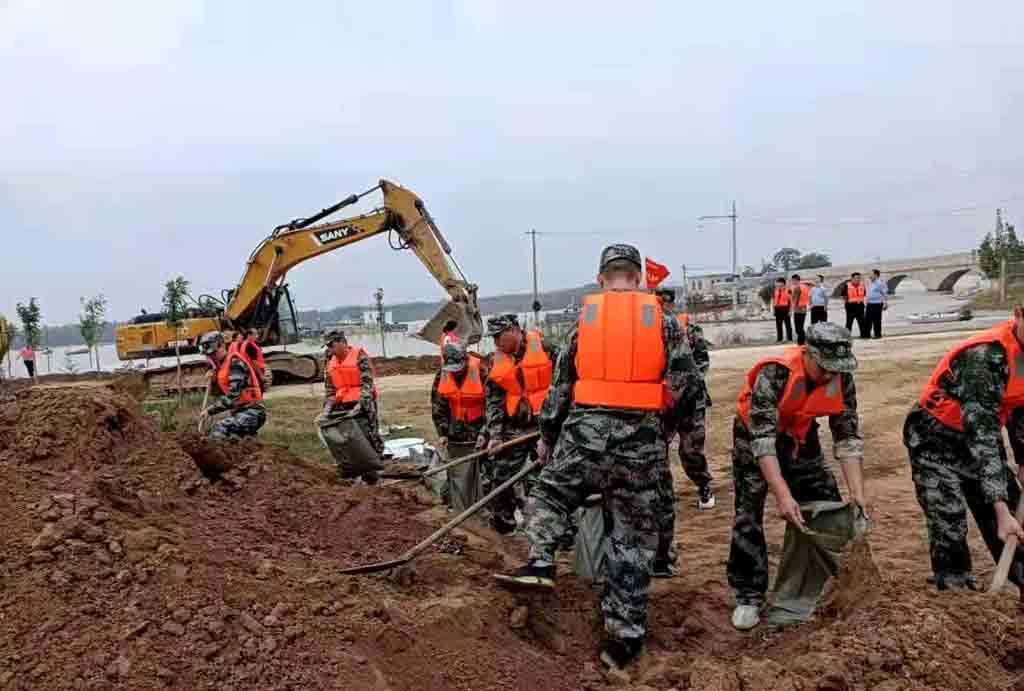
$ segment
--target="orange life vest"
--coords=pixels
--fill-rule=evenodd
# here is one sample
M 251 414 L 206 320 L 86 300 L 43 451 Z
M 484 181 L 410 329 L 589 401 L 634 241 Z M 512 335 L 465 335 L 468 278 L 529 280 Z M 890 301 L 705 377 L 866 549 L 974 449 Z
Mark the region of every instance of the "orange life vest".
M 574 387 L 574 401 L 581 404 L 621 409 L 662 410 L 665 405 L 664 373 L 666 356 L 663 335 L 663 313 L 655 296 L 637 291 L 607 291 L 585 298 L 579 322 L 577 351 L 575 363 L 578 377 Z
M 769 363 L 779 364 L 789 370 L 789 376 L 778 409 L 778 427 L 780 432 L 803 442 L 814 420 L 819 417 L 835 415 L 844 412 L 842 383 L 839 375 L 834 376 L 827 385 L 815 387 L 808 395 L 808 379 L 803 365 L 804 347 L 797 346 L 787 349 L 783 355 L 765 358 L 757 362 L 747 375 L 745 384 L 738 398 L 737 412 L 749 430 L 752 389 L 762 368 Z
M 259 378 L 250 360 L 237 350 L 229 352 L 219 369 L 217 375 L 217 383 L 224 395 L 228 395 L 230 391 L 230 369 L 233 360 L 237 359 L 244 363 L 250 375 L 250 385 L 243 389 L 235 407 L 240 407 L 261 401 L 263 397 Z
M 351 403 L 360 401 L 361 380 L 358 365 L 358 357 L 365 351 L 358 347 L 350 347 L 349 352 L 343 361 L 339 361 L 337 357 L 332 356 L 331 360 L 328 366 L 328 372 L 335 390 L 335 401 L 341 403 Z M 373 396 L 375 400 L 379 394 L 374 385 Z
M 533 415 L 539 414 L 552 379 L 553 364 L 543 348 L 542 335 L 537 331 L 531 331 L 526 334 L 526 352 L 522 360 L 517 364 L 513 358 L 500 351 L 495 352 L 489 379 L 499 385 L 506 393 L 506 411 L 509 416 L 515 415 L 519 408 L 520 402 L 525 398 Z
M 847 302 L 856 304 L 865 302 L 866 294 L 866 287 L 863 283 L 856 285 L 851 282 L 847 282 Z
M 805 283 L 802 282 L 798 287 L 799 293 L 799 298 L 797 304 L 798 308 L 807 308 L 810 303 L 810 287 Z
M 438 394 L 448 401 L 454 419 L 461 422 L 472 423 L 485 416 L 485 392 L 481 370 L 481 363 L 478 357 L 470 355 L 468 361 L 468 369 L 461 385 L 457 382 L 454 374 L 450 372 L 443 372 L 438 387 Z
M 678 323 L 685 333 L 688 327 L 690 322 L 690 318 L 688 312 L 677 313 L 676 318 Z
M 1009 368 L 1009 376 L 1000 409 L 1000 422 L 1005 426 L 1013 410 L 1024 405 L 1024 352 L 1014 333 L 1014 323 L 1012 320 L 993 327 L 962 342 L 953 348 L 940 362 L 932 374 L 919 399 L 920 405 L 938 420 L 948 427 L 963 432 L 964 428 L 960 402 L 948 395 L 942 388 L 943 379 L 951 372 L 951 365 L 955 358 L 969 348 L 983 344 L 1000 343 L 1005 350 Z
M 774 292 L 774 301 L 773 303 L 775 307 L 789 307 L 790 303 L 790 297 L 791 297 L 789 288 L 776 288 Z
M 256 357 L 250 357 L 250 359 L 258 371 L 263 372 L 265 371 L 266 367 L 264 355 L 262 349 L 256 341 L 251 338 L 247 338 L 243 343 L 242 350 L 246 353 L 247 357 L 250 351 L 256 353 Z

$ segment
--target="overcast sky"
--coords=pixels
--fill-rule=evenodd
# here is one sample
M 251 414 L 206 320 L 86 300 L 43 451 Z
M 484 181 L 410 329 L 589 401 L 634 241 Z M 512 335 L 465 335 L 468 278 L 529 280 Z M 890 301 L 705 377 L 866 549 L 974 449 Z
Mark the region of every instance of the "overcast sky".
M 698 214 L 725 214 L 733 197 L 738 201 L 740 264 L 755 264 L 783 245 L 831 254 L 838 263 L 970 249 L 993 224 L 996 205 L 1007 207 L 1010 220 L 1024 219 L 1024 2 L 921 2 L 621 3 L 464 0 L 409 2 L 195 2 L 0 0 L 0 239 L 0 312 L 13 317 L 15 303 L 37 295 L 49 324 L 75 320 L 81 295 L 107 294 L 113 319 L 159 307 L 163 282 L 180 273 L 200 292 L 216 293 L 237 283 L 249 251 L 278 223 L 310 213 L 388 177 L 419 193 L 448 237 L 465 272 L 484 295 L 530 289 L 528 230 L 589 233 L 539 238 L 541 288 L 569 287 L 592 279 L 600 246 L 624 239 L 680 274 L 679 266 L 724 270 L 730 262 L 728 223 L 696 224 Z M 382 236 L 297 267 L 289 279 L 300 308 L 368 302 L 379 285 L 389 301 L 439 299 L 443 294 L 410 253 L 395 254 Z

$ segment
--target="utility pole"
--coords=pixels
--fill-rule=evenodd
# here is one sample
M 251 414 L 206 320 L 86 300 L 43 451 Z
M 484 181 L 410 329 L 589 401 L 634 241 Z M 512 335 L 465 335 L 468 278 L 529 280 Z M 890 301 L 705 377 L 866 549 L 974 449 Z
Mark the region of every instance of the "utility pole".
M 386 358 L 385 324 L 385 318 L 383 306 L 383 300 L 384 292 L 382 288 L 378 288 L 375 294 L 377 309 L 377 319 L 380 331 L 382 348 L 382 357 Z
M 737 244 L 736 225 L 737 217 L 735 200 L 732 201 L 732 212 L 728 215 L 707 215 L 699 217 L 697 221 L 731 219 L 732 235 L 731 242 L 733 295 L 733 300 L 734 316 L 738 316 L 738 286 L 737 263 Z
M 533 302 L 532 307 L 534 315 L 534 329 L 540 329 L 539 319 L 541 307 L 538 296 L 537 254 L 536 253 L 536 240 L 537 232 L 534 228 L 525 234 L 531 235 L 532 253 L 532 266 L 533 288 Z
M 684 263 L 682 266 L 682 302 L 684 311 L 689 311 L 688 304 L 688 286 L 686 265 Z

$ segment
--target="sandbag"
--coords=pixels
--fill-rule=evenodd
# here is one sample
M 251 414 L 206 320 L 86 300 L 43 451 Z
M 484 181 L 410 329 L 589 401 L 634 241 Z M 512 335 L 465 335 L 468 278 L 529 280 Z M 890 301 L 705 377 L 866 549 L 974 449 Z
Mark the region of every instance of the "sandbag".
M 474 504 L 483 496 L 483 488 L 480 470 L 479 459 L 452 467 L 447 470 L 448 490 L 450 505 L 454 512 L 460 513 Z M 476 452 L 474 443 L 462 444 L 449 443 L 448 451 L 450 460 L 456 460 Z
M 791 524 L 787 524 L 782 554 L 770 598 L 770 605 L 764 614 L 766 621 L 772 625 L 784 626 L 808 621 L 816 609 L 828 581 L 838 573 L 843 551 L 847 544 L 867 529 L 856 507 L 842 502 L 820 501 L 800 505 L 807 530 L 803 531 Z
M 320 429 L 320 435 L 335 461 L 342 477 L 355 477 L 381 470 L 383 466 L 379 455 L 367 439 L 355 418 L 348 418 L 338 421 L 334 419 L 330 420 L 331 424 Z
M 576 512 L 577 531 L 574 549 L 573 564 L 574 573 L 581 578 L 594 582 L 601 582 L 605 579 L 607 559 L 606 550 L 608 539 L 608 533 L 603 501 L 601 495 L 591 495 L 585 502 L 583 507 Z

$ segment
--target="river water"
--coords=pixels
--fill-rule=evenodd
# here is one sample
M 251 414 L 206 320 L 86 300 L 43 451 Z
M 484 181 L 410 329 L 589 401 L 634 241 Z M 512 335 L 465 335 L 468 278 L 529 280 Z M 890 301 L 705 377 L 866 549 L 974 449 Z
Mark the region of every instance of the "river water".
M 913 325 L 907 319 L 908 314 L 956 310 L 966 304 L 946 294 L 905 289 L 891 297 L 890 308 L 884 315 L 883 333 L 895 334 L 925 331 L 986 328 L 1004 317 L 1003 313 L 980 313 L 972 321 L 933 325 Z M 365 349 L 374 357 L 380 357 L 385 351 L 388 356 L 413 356 L 438 354 L 437 346 L 411 336 L 424 324 L 420 322 L 411 324 L 407 333 L 385 333 L 383 345 L 379 334 L 352 334 L 349 338 L 350 342 Z M 706 337 L 714 344 L 724 345 L 742 343 L 771 342 L 775 337 L 774 320 L 765 319 L 718 324 L 707 321 L 699 321 L 705 330 Z M 91 369 L 87 354 L 71 355 L 67 352 L 79 347 L 55 347 L 49 356 L 37 354 L 39 374 L 56 373 L 83 372 Z M 113 343 L 99 346 L 100 368 L 105 371 L 112 371 L 126 364 L 118 359 Z M 841 299 L 830 303 L 829 319 L 840 323 L 845 320 Z M 320 346 L 312 343 L 301 343 L 286 347 L 290 352 L 307 353 L 316 352 Z M 172 357 L 148 360 L 148 367 L 172 366 L 176 360 Z M 11 368 L 14 377 L 22 377 L 26 375 L 22 362 L 16 360 Z M 493 349 L 490 339 L 486 338 L 475 349 L 485 354 Z M 201 359 L 199 355 L 183 356 L 185 361 Z M 8 370 L 11 353 L 3 365 L 5 376 Z M 146 360 L 134 361 L 136 367 L 147 366 Z M 521 320 L 526 324 L 526 315 L 521 315 Z

